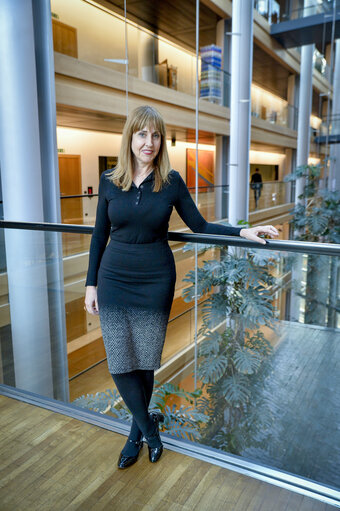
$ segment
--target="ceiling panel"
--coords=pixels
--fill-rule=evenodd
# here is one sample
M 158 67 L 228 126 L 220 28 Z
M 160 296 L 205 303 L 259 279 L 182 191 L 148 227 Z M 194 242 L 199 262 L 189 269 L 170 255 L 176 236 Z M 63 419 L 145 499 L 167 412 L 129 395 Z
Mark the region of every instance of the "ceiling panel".
M 155 33 L 169 38 L 190 49 L 195 51 L 196 43 L 196 4 L 195 0 L 163 0 L 156 2 L 149 0 L 127 0 L 127 18 L 134 21 Z M 199 45 L 203 46 L 216 43 L 216 24 L 220 17 L 206 6 L 200 2 L 200 24 Z M 111 7 L 114 12 L 124 15 L 124 1 L 120 0 L 96 0 L 107 7 Z
M 79 129 L 85 129 L 95 131 L 101 131 L 121 134 L 123 129 L 126 118 L 120 116 L 87 110 L 69 106 L 57 104 L 57 126 Z M 167 125 L 167 139 L 175 137 L 177 141 L 188 142 L 195 143 L 195 131 L 190 129 L 185 129 L 170 125 Z M 215 134 L 200 130 L 199 133 L 199 143 L 206 144 L 215 144 Z

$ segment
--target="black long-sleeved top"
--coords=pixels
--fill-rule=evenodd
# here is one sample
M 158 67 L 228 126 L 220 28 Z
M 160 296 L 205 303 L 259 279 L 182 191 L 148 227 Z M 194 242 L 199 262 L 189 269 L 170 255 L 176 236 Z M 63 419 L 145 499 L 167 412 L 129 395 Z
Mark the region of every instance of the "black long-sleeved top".
M 198 233 L 228 235 L 239 236 L 242 227 L 231 227 L 207 222 L 199 212 L 179 172 L 171 170 L 169 174 L 170 184 L 164 185 L 160 192 L 153 192 L 154 173 L 149 174 L 137 188 L 133 182 L 129 191 L 124 192 L 105 177 L 112 170 L 108 170 L 102 173 L 100 180 L 98 201 L 95 226 L 91 240 L 88 272 L 85 286 L 97 286 L 97 275 L 102 255 L 104 251 L 109 237 L 113 240 L 128 243 L 149 243 L 167 239 L 169 220 L 173 207 L 175 207 L 181 218 L 193 232 Z

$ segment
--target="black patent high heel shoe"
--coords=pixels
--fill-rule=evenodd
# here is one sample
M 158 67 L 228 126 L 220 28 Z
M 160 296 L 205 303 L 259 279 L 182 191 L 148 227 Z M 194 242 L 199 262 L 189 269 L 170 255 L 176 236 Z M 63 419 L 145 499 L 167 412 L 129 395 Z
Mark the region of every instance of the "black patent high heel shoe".
M 153 435 L 149 437 L 145 437 L 145 438 L 148 443 L 148 439 L 157 439 L 160 444 L 159 448 L 158 446 L 153 448 L 148 445 L 149 453 L 149 460 L 153 463 L 157 461 L 158 461 L 162 454 L 163 450 L 163 444 L 162 444 L 159 432 L 159 422 L 164 422 L 164 415 L 160 412 L 152 412 L 148 415 L 150 415 L 155 424 L 156 428 L 156 433 Z
M 143 445 L 143 441 L 135 441 L 128 439 L 129 442 L 133 443 L 139 447 L 139 449 L 137 455 L 133 456 L 127 456 L 121 453 L 120 454 L 118 462 L 118 468 L 122 468 L 121 469 L 129 467 L 137 461 L 141 448 L 142 450 Z

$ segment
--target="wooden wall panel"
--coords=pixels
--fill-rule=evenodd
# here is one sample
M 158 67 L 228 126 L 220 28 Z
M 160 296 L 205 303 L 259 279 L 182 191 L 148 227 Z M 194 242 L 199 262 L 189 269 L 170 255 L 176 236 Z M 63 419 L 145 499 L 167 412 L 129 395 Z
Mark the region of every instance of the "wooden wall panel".
M 78 58 L 77 35 L 77 29 L 71 26 L 65 24 L 57 20 L 52 18 L 53 42 L 54 50 L 57 52 L 76 58 Z

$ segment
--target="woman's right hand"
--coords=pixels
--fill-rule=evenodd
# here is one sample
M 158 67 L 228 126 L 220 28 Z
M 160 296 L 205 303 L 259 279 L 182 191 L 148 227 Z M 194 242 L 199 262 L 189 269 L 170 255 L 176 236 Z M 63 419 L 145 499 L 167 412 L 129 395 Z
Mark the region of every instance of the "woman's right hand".
M 97 290 L 96 286 L 86 286 L 85 301 L 85 308 L 87 312 L 94 315 L 98 315 L 99 313 L 98 303 L 97 298 Z

